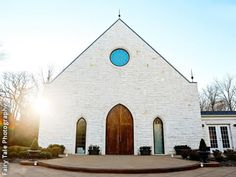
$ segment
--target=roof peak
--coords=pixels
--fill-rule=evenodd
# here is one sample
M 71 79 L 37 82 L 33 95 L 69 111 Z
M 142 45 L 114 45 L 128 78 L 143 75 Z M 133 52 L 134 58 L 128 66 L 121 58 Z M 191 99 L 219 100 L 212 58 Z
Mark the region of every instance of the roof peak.
M 55 80 L 75 61 L 91 46 L 102 36 L 113 27 L 119 22 L 122 22 L 123 26 L 124 26 L 130 30 L 148 46 L 157 54 L 169 65 L 178 73 L 189 83 L 197 83 L 195 82 L 191 82 L 183 75 L 172 65 L 159 53 L 147 42 L 140 36 L 120 18 L 119 18 L 108 28 L 93 42 L 84 50 L 66 67 L 52 80 L 49 84 L 53 82 Z

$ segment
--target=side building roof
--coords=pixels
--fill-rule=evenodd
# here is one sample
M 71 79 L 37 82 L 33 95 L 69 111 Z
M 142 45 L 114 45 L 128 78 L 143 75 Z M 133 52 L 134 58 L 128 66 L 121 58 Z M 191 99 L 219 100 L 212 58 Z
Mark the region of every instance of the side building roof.
M 222 116 L 220 117 L 236 117 L 236 111 L 201 111 L 201 116 L 204 117 L 214 117 L 214 116 L 218 117 Z

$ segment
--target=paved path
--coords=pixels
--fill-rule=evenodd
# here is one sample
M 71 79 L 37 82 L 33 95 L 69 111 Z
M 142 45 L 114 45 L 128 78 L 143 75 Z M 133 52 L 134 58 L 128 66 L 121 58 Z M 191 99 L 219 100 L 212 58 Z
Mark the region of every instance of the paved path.
M 236 175 L 236 167 L 229 167 L 207 168 L 201 168 L 194 170 L 178 172 L 167 173 L 151 174 L 97 174 L 85 173 L 71 172 L 59 170 L 52 169 L 38 166 L 24 166 L 19 164 L 11 163 L 9 167 L 8 177 L 235 177 Z
M 85 155 L 71 155 L 69 156 L 64 158 L 60 158 L 48 160 L 39 160 L 42 162 L 49 164 L 59 165 L 64 166 L 73 167 L 92 168 L 97 169 L 101 168 L 112 169 L 146 169 L 165 168 L 169 168 L 173 167 L 175 168 L 179 168 L 187 166 L 198 165 L 199 163 L 195 161 L 190 161 L 184 160 L 181 158 L 172 158 L 169 156 L 145 156 L 123 155 L 118 155 L 120 156 L 112 155 L 91 156 Z

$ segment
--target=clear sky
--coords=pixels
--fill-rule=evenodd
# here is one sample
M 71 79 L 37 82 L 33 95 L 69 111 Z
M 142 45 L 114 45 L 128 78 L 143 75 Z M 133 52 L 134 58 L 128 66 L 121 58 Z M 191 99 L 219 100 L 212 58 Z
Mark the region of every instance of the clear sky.
M 236 0 L 140 0 L 31 0 L 0 0 L 0 72 L 7 71 L 29 70 L 35 72 L 50 65 L 54 67 L 57 74 L 65 67 L 114 22 L 118 19 L 118 10 L 121 9 L 121 19 L 123 20 L 174 66 L 185 76 L 190 80 L 190 71 L 192 70 L 200 88 L 214 80 L 214 78 L 223 78 L 227 73 L 236 76 Z

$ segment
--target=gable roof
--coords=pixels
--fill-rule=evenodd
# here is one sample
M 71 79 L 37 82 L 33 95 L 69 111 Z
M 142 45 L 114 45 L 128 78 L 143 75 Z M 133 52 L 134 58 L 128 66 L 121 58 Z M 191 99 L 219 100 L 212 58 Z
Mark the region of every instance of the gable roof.
M 195 82 L 191 82 L 181 73 L 171 64 L 159 53 L 147 42 L 140 36 L 130 27 L 122 20 L 119 17 L 118 20 L 117 20 L 106 30 L 93 42 L 84 50 L 70 63 L 50 82 L 47 84 L 49 84 L 56 80 L 63 72 L 79 58 L 83 53 L 87 50 L 98 40 L 110 29 L 119 21 L 121 22 L 127 27 L 138 37 L 146 44 L 157 54 L 170 66 L 178 73 L 189 83 L 197 83 Z

